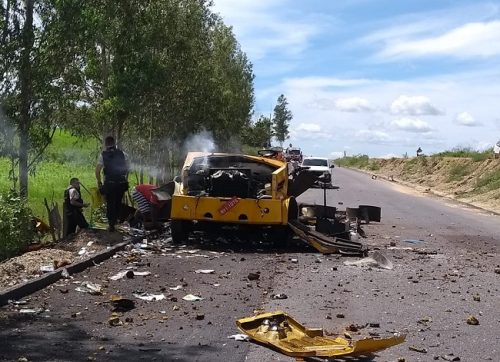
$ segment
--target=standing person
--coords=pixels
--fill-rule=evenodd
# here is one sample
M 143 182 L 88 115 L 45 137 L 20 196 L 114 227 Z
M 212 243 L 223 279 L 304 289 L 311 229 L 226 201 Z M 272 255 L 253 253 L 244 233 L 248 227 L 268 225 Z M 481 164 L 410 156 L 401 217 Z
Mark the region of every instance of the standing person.
M 105 149 L 101 154 L 98 160 L 95 173 L 99 189 L 106 198 L 106 216 L 108 220 L 109 231 L 115 231 L 115 226 L 119 216 L 122 200 L 125 193 L 128 189 L 128 175 L 129 169 L 127 155 L 121 150 L 117 148 L 113 137 L 109 136 L 105 138 Z M 104 185 L 101 179 L 101 171 L 104 175 Z
M 76 232 L 77 225 L 81 229 L 89 228 L 89 226 L 82 211 L 83 207 L 87 207 L 90 205 L 88 203 L 84 203 L 80 191 L 80 183 L 78 178 L 71 178 L 69 186 L 65 189 L 64 196 L 64 203 L 63 205 L 65 222 L 64 225 L 64 237 L 65 237 Z

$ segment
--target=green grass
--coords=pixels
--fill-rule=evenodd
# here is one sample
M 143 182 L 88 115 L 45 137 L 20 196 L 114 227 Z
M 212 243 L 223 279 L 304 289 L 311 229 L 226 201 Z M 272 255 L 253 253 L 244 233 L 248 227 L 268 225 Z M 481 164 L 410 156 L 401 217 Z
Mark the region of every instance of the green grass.
M 478 162 L 483 161 L 487 159 L 491 156 L 493 152 L 491 148 L 484 151 L 478 151 L 474 150 L 469 147 L 457 147 L 450 150 L 441 152 L 434 155 L 435 156 L 450 157 L 471 158 L 474 162 Z
M 357 156 L 352 156 L 340 158 L 335 160 L 335 161 L 338 165 L 346 167 L 363 168 L 367 168 L 369 164 L 369 156 L 365 155 L 355 155 Z
M 380 165 L 376 162 L 373 162 L 373 161 L 368 164 L 368 169 L 372 171 L 376 171 L 380 169 Z
M 417 157 L 416 157 L 409 159 L 405 162 L 403 167 L 403 171 L 406 172 L 412 173 L 417 166 L 419 161 Z
M 471 167 L 467 165 L 463 165 L 457 164 L 456 165 L 452 165 L 452 166 L 449 171 L 448 182 L 458 181 L 462 180 L 465 176 L 469 175 L 472 171 Z
M 94 173 L 97 156 L 99 148 L 97 141 L 90 139 L 84 139 L 73 136 L 67 132 L 61 131 L 56 131 L 52 144 L 48 146 L 43 158 L 34 171 L 29 175 L 28 203 L 34 214 L 46 220 L 47 217 L 44 205 L 44 197 L 49 201 L 58 202 L 61 213 L 62 207 L 64 189 L 69 185 L 70 177 L 78 177 L 87 188 L 94 187 L 96 182 Z M 0 158 L 0 192 L 4 192 L 8 190 L 12 187 L 12 183 L 8 178 L 10 167 L 10 161 L 6 158 Z M 90 201 L 90 196 L 82 189 L 82 195 L 85 201 Z
M 500 170 L 496 170 L 487 173 L 478 179 L 476 185 L 478 189 L 482 189 L 486 191 L 490 191 L 496 189 L 500 189 Z

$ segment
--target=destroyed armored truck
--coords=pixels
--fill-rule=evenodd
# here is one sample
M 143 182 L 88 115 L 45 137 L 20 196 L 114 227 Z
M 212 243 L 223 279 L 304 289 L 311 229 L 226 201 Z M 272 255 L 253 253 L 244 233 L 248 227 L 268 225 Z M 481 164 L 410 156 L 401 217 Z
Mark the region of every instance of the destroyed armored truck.
M 298 208 L 296 197 L 311 187 L 315 180 L 314 176 L 304 173 L 299 170 L 291 171 L 287 162 L 273 158 L 277 154 L 272 150 L 260 150 L 258 156 L 216 153 L 189 152 L 182 168 L 180 177 L 176 179 L 175 191 L 172 197 L 171 220 L 172 239 L 174 243 L 186 241 L 193 230 L 205 230 L 227 226 L 264 229 L 273 234 L 273 239 L 279 242 L 285 240 L 289 231 L 287 222 L 298 219 Z

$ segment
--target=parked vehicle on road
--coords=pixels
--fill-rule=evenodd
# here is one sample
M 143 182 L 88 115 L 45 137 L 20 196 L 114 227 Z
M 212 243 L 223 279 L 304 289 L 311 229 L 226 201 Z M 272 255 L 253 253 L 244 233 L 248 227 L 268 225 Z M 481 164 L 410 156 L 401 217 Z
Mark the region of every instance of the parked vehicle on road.
M 331 170 L 334 166 L 333 163 L 329 163 L 329 158 L 313 157 L 305 157 L 301 165 L 304 170 L 314 175 L 317 179 L 316 184 L 320 185 L 320 183 L 325 183 L 331 185 L 332 178 Z
M 303 155 L 301 149 L 297 147 L 290 147 L 286 149 L 285 155 L 286 161 L 291 162 L 291 161 L 295 161 L 301 163 L 303 160 Z

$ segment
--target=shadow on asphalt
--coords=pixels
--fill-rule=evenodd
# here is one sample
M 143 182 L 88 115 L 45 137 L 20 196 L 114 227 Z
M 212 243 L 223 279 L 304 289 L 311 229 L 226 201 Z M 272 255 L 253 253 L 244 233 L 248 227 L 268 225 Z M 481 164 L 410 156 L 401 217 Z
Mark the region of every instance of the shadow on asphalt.
M 373 354 L 371 354 L 366 356 L 348 357 L 339 357 L 327 359 L 321 358 L 305 358 L 304 361 L 311 362 L 362 362 L 366 362 L 375 361 L 376 356 Z
M 314 253 L 318 251 L 298 238 L 294 238 L 286 242 L 281 243 L 277 243 L 256 238 L 248 238 L 244 239 L 230 235 L 223 238 L 219 236 L 210 237 L 205 235 L 196 235 L 190 239 L 189 242 L 184 245 L 208 251 L 225 252 L 251 253 L 268 254 L 302 253 Z
M 203 356 L 207 354 L 213 355 L 218 351 L 214 347 L 203 345 L 176 346 L 167 342 L 159 343 L 152 343 L 145 338 L 137 337 L 132 344 L 108 337 L 101 337 L 89 334 L 77 326 L 76 322 L 50 317 L 45 317 L 43 313 L 39 315 L 21 315 L 15 312 L 7 318 L 0 319 L 0 361 L 18 361 L 22 357 L 29 361 L 86 361 L 90 360 L 123 361 L 184 361 L 203 360 Z

